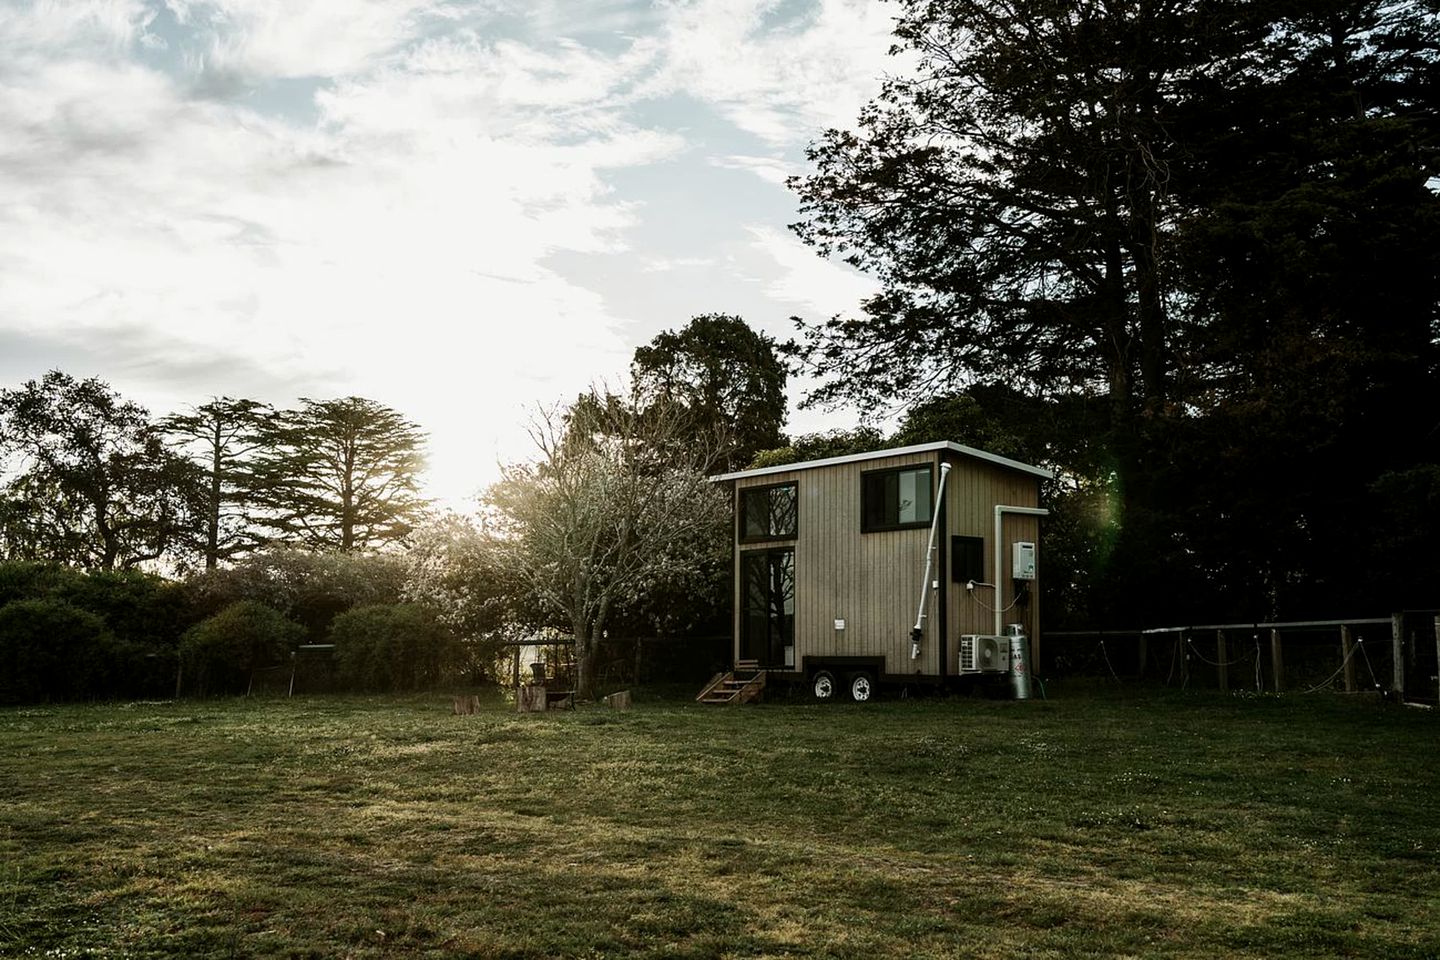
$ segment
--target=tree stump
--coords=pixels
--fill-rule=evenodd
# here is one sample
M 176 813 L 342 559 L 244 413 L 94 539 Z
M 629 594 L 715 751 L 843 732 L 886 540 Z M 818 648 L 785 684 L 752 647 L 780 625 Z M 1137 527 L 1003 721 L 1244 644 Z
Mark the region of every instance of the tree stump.
M 517 709 L 519 713 L 532 712 L 545 712 L 547 708 L 547 702 L 546 687 L 537 685 L 523 685 L 517 689 Z
M 631 708 L 631 693 L 627 690 L 608 695 L 604 699 L 606 704 L 615 710 L 624 711 L 629 711 Z
M 479 696 L 457 696 L 452 698 L 453 702 L 453 711 L 455 715 L 473 715 L 477 713 L 479 708 Z

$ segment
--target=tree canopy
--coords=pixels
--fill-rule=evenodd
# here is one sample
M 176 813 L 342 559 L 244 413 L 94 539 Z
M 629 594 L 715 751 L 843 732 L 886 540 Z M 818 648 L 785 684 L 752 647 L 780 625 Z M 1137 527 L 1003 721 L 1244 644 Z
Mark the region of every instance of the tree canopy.
M 691 430 L 698 435 L 715 435 L 721 439 L 720 466 L 729 469 L 743 467 L 758 451 L 781 446 L 786 415 L 786 368 L 777 355 L 775 342 L 737 316 L 718 314 L 697 315 L 680 331 L 665 331 L 635 350 L 631 375 L 642 402 L 678 403 L 692 418 Z
M 50 559 L 100 569 L 128 568 L 159 558 L 179 545 L 190 523 L 198 479 L 193 466 L 168 450 L 145 408 L 122 398 L 96 377 L 80 380 L 59 371 L 49 371 L 42 379 L 29 381 L 19 388 L 0 391 L 0 451 L 10 459 L 10 474 L 0 497 L 0 544 L 13 559 Z
M 802 201 L 798 234 L 823 254 L 840 256 L 881 279 L 883 289 L 857 313 L 803 326 L 792 355 L 825 382 L 810 400 L 918 403 L 904 431 L 946 422 L 1060 470 L 1058 526 L 1107 549 L 1076 551 L 1076 616 L 1173 616 L 1188 603 L 1212 616 L 1270 617 L 1287 608 L 1314 615 L 1339 603 L 1392 603 L 1396 559 L 1365 567 L 1377 535 L 1354 518 L 1377 515 L 1377 490 L 1420 492 L 1440 452 L 1434 412 L 1440 308 L 1440 16 L 1432 3 L 1148 0 L 1119 4 L 1049 0 L 905 0 L 894 35 L 915 68 L 889 79 L 852 130 L 829 130 L 809 151 L 814 172 L 791 181 Z M 1417 431 L 1398 429 L 1428 410 Z
M 418 426 L 392 409 L 374 401 L 354 396 L 332 400 L 302 399 L 299 409 L 283 411 L 271 418 L 262 435 L 264 448 L 255 465 L 259 501 L 266 510 L 260 521 L 274 532 L 276 539 L 316 549 L 335 549 L 346 553 L 404 541 L 419 520 L 426 502 L 418 494 L 425 436 Z

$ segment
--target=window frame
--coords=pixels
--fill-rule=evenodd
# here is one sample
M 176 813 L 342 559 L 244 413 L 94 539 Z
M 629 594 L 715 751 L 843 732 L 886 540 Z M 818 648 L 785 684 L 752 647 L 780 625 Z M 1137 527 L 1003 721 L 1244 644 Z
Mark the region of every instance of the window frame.
M 860 496 L 861 534 L 901 530 L 927 528 L 931 525 L 936 514 L 935 491 L 935 465 L 931 463 L 916 463 L 870 470 L 861 472 Z M 867 507 L 867 491 L 871 485 L 871 478 L 883 475 L 925 471 L 927 476 L 930 502 L 927 516 L 923 520 L 892 524 L 870 525 Z
M 736 520 L 736 542 L 740 544 L 754 544 L 793 540 L 798 539 L 799 525 L 799 510 L 798 481 L 794 479 L 775 483 L 742 487 L 737 489 Z M 790 532 L 752 535 L 747 533 L 745 501 L 747 495 L 764 493 L 768 496 L 772 491 L 787 487 L 793 490 L 795 507 L 793 524 Z M 767 511 L 772 518 L 774 512 Z

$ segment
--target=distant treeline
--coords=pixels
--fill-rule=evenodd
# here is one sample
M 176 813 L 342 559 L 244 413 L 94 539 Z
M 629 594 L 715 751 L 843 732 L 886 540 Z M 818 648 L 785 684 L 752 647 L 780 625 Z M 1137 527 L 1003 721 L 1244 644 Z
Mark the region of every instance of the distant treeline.
M 169 697 L 175 694 L 202 695 L 245 693 L 257 671 L 287 663 L 299 643 L 334 643 L 334 680 L 342 690 L 416 690 L 442 683 L 482 681 L 493 671 L 493 646 L 465 641 L 434 606 L 407 596 L 408 569 L 400 556 L 316 555 L 292 550 L 254 555 L 234 568 L 177 581 L 138 571 L 84 571 L 58 564 L 26 561 L 0 562 L 0 703 L 107 698 Z

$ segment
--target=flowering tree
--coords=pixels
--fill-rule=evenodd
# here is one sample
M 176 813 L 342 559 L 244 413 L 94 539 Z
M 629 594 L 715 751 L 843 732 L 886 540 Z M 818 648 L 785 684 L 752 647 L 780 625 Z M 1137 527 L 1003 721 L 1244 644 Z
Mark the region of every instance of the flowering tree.
M 547 614 L 573 630 L 578 670 L 577 693 L 581 698 L 593 697 L 598 652 L 609 620 L 621 606 L 639 604 L 669 583 L 687 581 L 707 561 L 712 539 L 724 536 L 728 521 L 728 500 L 706 477 L 721 446 L 695 434 L 692 425 L 679 408 L 659 404 L 646 407 L 592 388 L 568 408 L 539 413 L 530 431 L 539 455 L 530 461 L 509 466 L 484 498 L 488 526 L 505 565 Z

